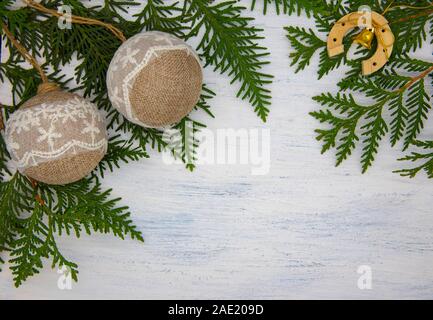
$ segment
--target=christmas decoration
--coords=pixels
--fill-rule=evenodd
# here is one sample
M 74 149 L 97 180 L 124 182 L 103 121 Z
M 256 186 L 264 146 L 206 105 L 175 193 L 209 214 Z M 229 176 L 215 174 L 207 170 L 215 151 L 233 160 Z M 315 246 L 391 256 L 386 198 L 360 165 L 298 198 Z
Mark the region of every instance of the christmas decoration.
M 202 86 L 202 71 L 199 58 L 193 49 L 182 40 L 167 33 L 154 31 L 137 34 L 123 43 L 114 56 L 107 73 L 107 84 L 109 97 L 114 107 L 130 121 L 144 127 L 162 127 L 176 123 L 189 114 L 199 100 Z
M 375 12 L 365 11 L 359 11 L 346 15 L 336 22 L 330 31 L 327 42 L 327 48 L 329 57 L 333 57 L 344 52 L 343 37 L 349 30 L 364 25 L 364 29 L 355 37 L 354 42 L 358 43 L 368 49 L 371 49 L 371 44 L 376 34 L 378 42 L 376 52 L 370 57 L 362 62 L 362 75 L 369 75 L 381 69 L 386 63 L 391 55 L 394 41 L 394 36 L 388 24 L 388 21 L 381 15 Z
M 13 36 L 7 26 L 0 22 L 1 28 L 11 43 L 28 62 L 38 71 L 43 83 L 38 87 L 38 95 L 28 100 L 9 118 L 5 135 L 7 148 L 18 169 L 31 179 L 50 184 L 62 185 L 78 181 L 88 175 L 98 164 L 105 154 L 108 142 L 104 120 L 95 106 L 77 95 L 60 91 L 57 85 L 51 83 L 42 68 L 35 59 Z
M 25 102 L 20 109 L 13 113 L 7 122 L 5 137 L 7 147 L 12 158 L 21 172 L 32 179 L 49 184 L 63 185 L 78 181 L 85 177 L 95 169 L 106 153 L 108 141 L 105 121 L 96 107 L 78 95 L 65 92 L 42 85 L 38 95 Z
M 134 239 L 143 240 L 140 232 L 132 225 L 125 207 L 121 208 L 114 207 L 118 200 L 106 200 L 110 192 L 101 193 L 99 181 L 94 176 L 84 179 L 95 168 L 106 153 L 108 144 L 105 120 L 95 105 L 75 94 L 61 91 L 58 86 L 50 81 L 43 68 L 36 60 L 14 36 L 6 25 L 0 20 L 0 26 L 8 41 L 12 61 L 14 49 L 31 64 L 40 77 L 42 82 L 38 88 L 38 94 L 25 102 L 9 116 L 6 126 L 5 139 L 0 134 L 0 252 L 12 248 L 11 270 L 17 287 L 30 276 L 34 275 L 42 265 L 42 257 L 53 256 L 53 265 L 68 267 L 73 279 L 77 280 L 77 266 L 63 257 L 59 251 L 53 234 L 66 228 L 67 235 L 72 228 L 79 237 L 83 225 L 89 234 L 91 224 L 93 231 L 112 232 L 121 237 L 127 233 Z M 17 172 L 12 174 L 7 165 L 9 159 L 14 160 L 17 168 L 25 174 L 26 178 Z M 74 194 L 69 193 L 66 186 L 62 186 L 57 191 L 53 185 L 71 184 L 80 180 L 80 188 L 76 189 L 77 185 L 71 185 Z M 0 130 L 4 129 L 3 112 L 0 112 Z M 62 221 L 66 209 L 68 222 Z M 48 215 L 48 227 L 44 221 L 44 214 Z M 41 184 L 36 181 L 50 184 L 51 186 Z M 0 258 L 0 264 L 5 262 Z M 97 209 L 91 207 L 96 204 Z
M 414 57 L 413 53 L 427 41 L 426 30 L 433 34 L 433 3 L 423 0 L 399 1 L 348 0 L 323 2 L 319 5 L 310 5 L 308 13 L 314 18 L 318 30 L 326 37 L 335 30 L 342 30 L 354 24 L 352 18 L 361 17 L 368 8 L 377 21 L 372 30 L 364 29 L 358 36 L 350 32 L 346 38 L 329 36 L 332 43 L 324 41 L 315 31 L 295 26 L 285 27 L 292 49 L 291 58 L 297 72 L 305 69 L 316 52 L 320 50 L 320 60 L 318 70 L 319 79 L 343 66 L 349 69 L 345 76 L 338 84 L 338 94 L 324 93 L 314 98 L 323 108 L 310 114 L 328 127 L 316 129 L 318 140 L 323 142 L 322 153 L 335 147 L 338 166 L 349 157 L 357 146 L 361 144 L 361 158 L 362 172 L 366 172 L 372 164 L 379 149 L 380 143 L 387 134 L 393 147 L 401 144 L 403 151 L 409 148 L 420 149 L 424 151 L 415 151 L 399 160 L 416 161 L 422 162 L 415 167 L 395 171 L 405 176 L 413 177 L 421 171 L 425 171 L 429 177 L 433 179 L 433 141 L 419 141 L 418 139 L 430 115 L 431 103 L 431 76 L 433 72 L 433 62 L 420 60 Z M 366 45 L 357 50 L 355 59 L 349 59 L 346 55 L 354 35 L 357 43 L 361 42 Z M 363 104 L 357 102 L 360 96 L 372 99 L 373 103 Z M 332 56 L 335 50 L 339 54 L 342 49 L 346 52 L 332 58 L 328 57 L 328 48 Z M 298 1 L 299 8 L 304 10 L 306 1 Z M 345 46 L 333 46 L 334 38 Z M 282 4 L 278 1 L 273 1 L 278 7 Z M 374 65 L 379 54 L 381 59 Z M 345 21 L 350 24 L 342 26 Z M 387 65 L 380 68 L 385 61 Z M 292 1 L 281 1 L 287 3 Z
M 262 30 L 253 26 L 253 19 L 246 16 L 246 9 L 234 1 L 187 0 L 168 4 L 161 0 L 147 1 L 131 21 L 123 18 L 129 7 L 143 4 L 135 1 L 104 1 L 104 5 L 87 8 L 80 2 L 72 0 L 34 1 L 24 0 L 27 6 L 15 11 L 9 10 L 14 1 L 4 0 L 0 2 L 0 21 L 9 27 L 13 35 L 33 54 L 47 61 L 40 69 L 54 68 L 47 78 L 36 69 L 25 69 L 22 64 L 23 60 L 9 40 L 4 44 L 10 56 L 0 63 L 0 81 L 11 83 L 12 104 L 7 106 L 3 100 L 0 119 L 6 119 L 21 111 L 24 103 L 35 96 L 40 83 L 55 82 L 61 87 L 71 86 L 70 80 L 60 76 L 60 69 L 74 60 L 76 88 L 107 114 L 110 132 L 121 132 L 110 137 L 107 154 L 92 173 L 82 180 L 63 186 L 38 183 L 11 169 L 3 131 L 0 135 L 0 267 L 4 263 L 5 251 L 11 255 L 9 262 L 15 284 L 19 286 L 29 277 L 39 272 L 42 267 L 44 258 L 51 258 L 53 267 L 66 265 L 75 281 L 78 274 L 77 265 L 62 255 L 55 240 L 60 235 L 100 232 L 111 233 L 121 238 L 128 236 L 142 241 L 143 237 L 132 223 L 127 207 L 119 206 L 120 199 L 111 199 L 111 190 L 101 190 L 100 180 L 106 173 L 125 163 L 148 157 L 147 149 L 168 150 L 186 162 L 186 166 L 192 170 L 195 165 L 188 160 L 196 158 L 193 149 L 185 145 L 196 146 L 198 141 L 185 135 L 187 122 L 192 122 L 195 130 L 205 125 L 193 120 L 194 112 L 181 120 L 173 127 L 182 134 L 180 150 L 169 145 L 162 138 L 162 131 L 155 128 L 144 128 L 128 121 L 113 107 L 107 93 L 106 73 L 115 53 L 126 39 L 144 31 L 159 31 L 171 34 L 185 41 L 198 37 L 196 50 L 205 67 L 210 66 L 239 85 L 238 97 L 249 101 L 257 115 L 264 121 L 268 116 L 271 97 L 269 87 L 273 77 L 263 72 L 268 51 L 259 44 Z M 426 29 L 431 23 L 433 9 L 429 1 L 398 1 L 346 0 L 342 1 L 302 0 L 252 0 L 252 8 L 257 7 L 260 1 L 265 14 L 271 5 L 277 13 L 298 14 L 304 13 L 313 18 L 325 39 L 338 19 L 358 10 L 361 5 L 369 5 L 373 11 L 383 14 L 395 37 L 392 55 L 387 56 L 388 64 L 368 77 L 361 75 L 362 62 L 375 52 L 379 39 L 376 35 L 376 29 L 365 29 L 357 36 L 352 32 L 342 41 L 347 51 L 353 36 L 372 51 L 358 50 L 359 58 L 350 61 L 344 53 L 329 59 L 326 42 L 312 31 L 295 26 L 286 27 L 293 51 L 291 57 L 297 72 L 306 68 L 315 52 L 320 49 L 319 78 L 344 65 L 350 70 L 339 84 L 340 90 L 352 93 L 324 94 L 314 98 L 325 108 L 311 114 L 330 127 L 318 130 L 318 139 L 324 141 L 323 152 L 337 147 L 337 165 L 344 161 L 362 139 L 362 164 L 364 172 L 371 165 L 381 139 L 389 131 L 392 146 L 402 140 L 404 148 L 417 147 L 426 150 L 406 156 L 405 160 L 424 161 L 418 167 L 401 171 L 403 175 L 413 176 L 423 169 L 433 178 L 433 142 L 417 140 L 428 116 L 430 97 L 426 88 L 426 80 L 433 70 L 433 63 L 408 56 L 426 42 Z M 212 115 L 208 102 L 215 95 L 205 84 L 200 98 L 194 109 Z M 62 5 L 69 6 L 74 15 L 70 16 L 73 28 L 59 29 L 58 18 L 64 18 L 57 8 Z M 355 101 L 354 92 L 375 100 L 371 105 L 360 105 Z
M 61 88 L 69 88 L 69 92 L 78 92 L 97 106 L 106 115 L 109 137 L 107 153 L 94 171 L 82 180 L 66 185 L 54 185 L 37 182 L 12 169 L 5 141 L 5 130 L 0 133 L 0 269 L 5 262 L 11 268 L 14 284 L 18 287 L 28 278 L 40 272 L 45 259 L 51 259 L 53 267 L 67 266 L 73 279 L 77 281 L 78 273 L 77 265 L 63 256 L 55 240 L 64 234 L 80 236 L 83 232 L 90 234 L 95 232 L 110 233 L 123 239 L 127 236 L 142 241 L 143 236 L 132 223 L 127 207 L 120 205 L 120 199 L 112 198 L 112 190 L 102 190 L 100 181 L 107 173 L 128 162 L 148 158 L 148 148 L 170 151 L 174 157 L 182 159 L 188 169 L 193 170 L 198 142 L 195 136 L 187 134 L 187 128 L 192 127 L 195 132 L 206 125 L 193 119 L 196 113 L 203 112 L 213 118 L 208 101 L 215 95 L 207 85 L 203 85 L 200 97 L 192 112 L 172 127 L 180 133 L 179 145 L 169 145 L 163 137 L 163 131 L 155 128 L 145 128 L 129 121 L 113 107 L 107 93 L 107 70 L 116 52 L 125 40 L 145 31 L 158 31 L 171 34 L 184 41 L 196 38 L 198 45 L 195 50 L 205 66 L 211 67 L 239 86 L 238 96 L 249 101 L 257 115 L 265 122 L 269 111 L 271 97 L 269 88 L 273 77 L 262 71 L 269 51 L 259 44 L 262 30 L 253 26 L 254 20 L 246 15 L 247 9 L 232 0 L 213 3 L 206 0 L 190 0 L 170 3 L 160 0 L 154 0 L 144 3 L 136 1 L 104 1 L 102 6 L 85 7 L 80 1 L 70 0 L 33 1 L 21 0 L 27 5 L 17 10 L 9 10 L 14 1 L 4 0 L 0 2 L 0 22 L 8 26 L 15 38 L 34 56 L 45 62 L 40 71 L 52 70 L 47 77 L 37 69 L 26 69 L 21 56 L 12 43 L 3 36 L 5 52 L 0 63 L 0 82 L 10 83 L 12 102 L 8 104 L 2 96 L 0 113 L 5 120 L 28 109 L 22 109 L 25 102 L 35 97 L 40 83 L 54 82 Z M 60 75 L 63 67 L 73 62 L 75 81 Z M 132 6 L 141 6 L 138 12 L 131 20 L 124 18 Z M 72 24 L 67 28 L 59 28 L 59 21 L 69 20 Z M 72 16 L 65 16 L 59 8 L 69 7 Z M 10 257 L 9 261 L 5 261 L 6 251 Z

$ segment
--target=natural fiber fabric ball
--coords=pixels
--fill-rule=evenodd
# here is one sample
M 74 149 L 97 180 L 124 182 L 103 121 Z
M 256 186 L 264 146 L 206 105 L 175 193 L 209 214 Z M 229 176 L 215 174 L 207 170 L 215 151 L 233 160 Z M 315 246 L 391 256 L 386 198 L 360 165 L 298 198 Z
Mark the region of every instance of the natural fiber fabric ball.
M 193 49 L 182 40 L 172 35 L 161 32 L 153 31 L 138 34 L 127 40 L 117 51 L 109 67 L 107 75 L 107 83 L 108 93 L 113 106 L 129 120 L 134 123 L 146 127 L 161 127 L 177 123 L 191 111 L 199 100 L 202 86 L 203 75 L 199 58 Z
M 108 142 L 105 121 L 94 104 L 77 95 L 66 92 L 57 90 L 39 94 L 25 103 L 20 109 L 13 113 L 7 122 L 5 136 L 7 146 L 12 158 L 16 163 L 19 171 L 33 179 L 47 184 L 60 185 L 68 184 L 79 180 L 88 175 L 98 164 L 106 153 Z

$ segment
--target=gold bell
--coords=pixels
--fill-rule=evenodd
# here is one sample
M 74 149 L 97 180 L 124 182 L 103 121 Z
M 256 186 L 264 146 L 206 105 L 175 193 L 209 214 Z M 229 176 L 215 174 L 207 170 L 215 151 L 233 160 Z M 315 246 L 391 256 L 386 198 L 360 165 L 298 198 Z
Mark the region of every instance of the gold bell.
M 374 29 L 372 28 L 365 28 L 354 38 L 354 42 L 359 44 L 363 46 L 368 49 L 371 49 L 373 40 L 375 35 L 374 33 Z

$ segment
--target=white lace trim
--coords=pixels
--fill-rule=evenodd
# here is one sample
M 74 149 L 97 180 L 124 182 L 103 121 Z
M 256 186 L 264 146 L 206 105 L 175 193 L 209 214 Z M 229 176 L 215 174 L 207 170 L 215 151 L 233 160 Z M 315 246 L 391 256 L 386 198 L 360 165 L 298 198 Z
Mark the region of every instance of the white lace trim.
M 80 150 L 89 151 L 99 151 L 105 153 L 108 147 L 108 142 L 104 119 L 97 108 L 91 103 L 79 97 L 73 97 L 60 104 L 43 104 L 26 109 L 18 110 L 12 114 L 7 123 L 5 138 L 10 153 L 17 166 L 18 170 L 23 171 L 30 167 L 36 166 L 42 163 L 69 155 L 74 155 L 78 154 Z M 62 143 L 60 147 L 55 147 L 56 142 L 60 139 L 65 139 L 64 134 L 60 128 L 69 125 L 76 125 L 83 137 L 81 140 L 72 139 Z M 22 147 L 31 149 L 29 151 L 25 150 L 20 153 Z M 31 146 L 25 139 L 32 139 Z
M 71 155 L 76 155 L 77 153 L 76 147 L 87 151 L 95 151 L 99 150 L 105 154 L 107 150 L 107 139 L 102 139 L 96 143 L 86 143 L 81 141 L 73 140 L 69 142 L 53 152 L 32 151 L 25 153 L 21 160 L 16 162 L 18 169 L 22 171 L 30 167 L 36 166 L 47 161 L 55 159 L 60 158 L 72 149 L 75 149 Z

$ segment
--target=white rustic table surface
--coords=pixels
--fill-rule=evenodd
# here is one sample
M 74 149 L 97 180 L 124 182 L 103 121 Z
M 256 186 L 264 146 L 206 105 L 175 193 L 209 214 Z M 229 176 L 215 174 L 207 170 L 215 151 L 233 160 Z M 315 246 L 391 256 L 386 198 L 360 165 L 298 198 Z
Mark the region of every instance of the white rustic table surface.
M 74 283 L 71 290 L 59 290 L 58 285 L 59 274 L 47 263 L 42 273 L 30 279 L 19 289 L 13 288 L 12 277 L 7 265 L 0 274 L 0 299 L 73 299 L 77 298 L 185 299 L 357 298 L 433 298 L 433 183 L 421 175 L 412 181 L 391 172 L 401 166 L 396 160 L 400 155 L 399 150 L 390 148 L 384 140 L 374 166 L 364 175 L 360 174 L 359 151 L 339 168 L 334 168 L 334 153 L 320 155 L 321 144 L 315 140 L 314 130 L 319 124 L 307 114 L 319 107 L 310 97 L 325 91 L 335 92 L 341 70 L 319 81 L 316 75 L 318 56 L 306 72 L 296 74 L 289 66 L 290 47 L 282 26 L 293 25 L 313 26 L 307 17 L 278 16 L 271 10 L 265 17 L 256 9 L 256 25 L 265 29 L 262 44 L 269 47 L 271 64 L 264 70 L 274 75 L 272 112 L 266 125 L 258 119 L 248 104 L 234 97 L 239 85 L 229 85 L 228 77 L 213 73 L 210 67 L 205 70 L 205 81 L 218 95 L 211 103 L 216 119 L 209 119 L 198 113 L 196 117 L 205 120 L 210 129 L 270 129 L 270 169 L 267 175 L 251 175 L 251 165 L 203 165 L 191 174 L 182 165 L 165 165 L 160 154 L 151 151 L 151 158 L 123 166 L 104 179 L 104 187 L 114 188 L 114 196 L 123 197 L 123 203 L 130 206 L 132 217 L 146 238 L 144 244 L 129 240 L 123 241 L 109 235 L 85 236 L 78 240 L 73 237 L 59 238 L 58 242 L 65 255 L 80 265 L 79 283 Z M 371 268 L 372 288 L 363 290 L 358 287 L 358 268 L 364 265 Z M 431 59 L 431 47 L 426 46 L 419 54 L 420 58 Z M 9 97 L 8 86 L 1 86 L 1 97 Z M 426 130 L 426 134 L 433 132 L 431 124 Z

